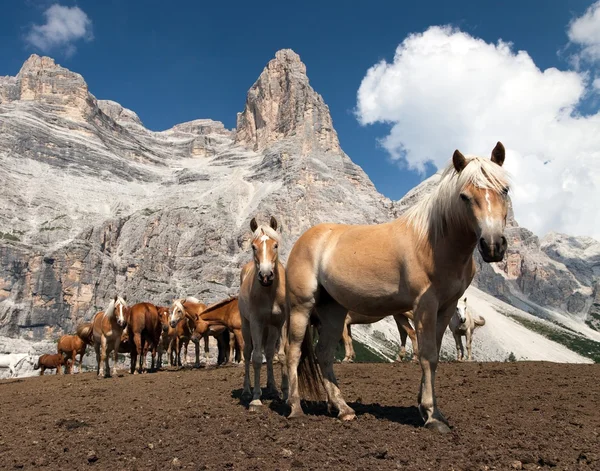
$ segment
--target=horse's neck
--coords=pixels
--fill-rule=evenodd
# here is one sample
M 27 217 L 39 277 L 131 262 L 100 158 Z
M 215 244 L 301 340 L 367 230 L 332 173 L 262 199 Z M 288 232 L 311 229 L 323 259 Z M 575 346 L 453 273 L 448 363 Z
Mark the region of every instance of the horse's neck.
M 432 249 L 435 266 L 442 266 L 456 270 L 457 273 L 463 272 L 465 268 L 469 268 L 473 263 L 473 253 L 476 247 L 477 240 L 475 236 L 471 231 L 463 229 L 456 229 L 449 232 L 435 242 Z

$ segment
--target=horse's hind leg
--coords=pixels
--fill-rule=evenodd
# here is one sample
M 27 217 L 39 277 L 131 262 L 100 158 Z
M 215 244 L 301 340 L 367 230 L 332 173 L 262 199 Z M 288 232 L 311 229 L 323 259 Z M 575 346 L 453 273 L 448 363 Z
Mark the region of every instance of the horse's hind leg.
M 198 340 L 193 340 L 195 347 L 195 363 L 194 367 L 197 368 L 201 367 L 200 366 L 200 354 L 199 350 L 200 346 L 200 341 Z M 208 341 L 208 337 L 206 337 L 206 342 Z
M 317 359 L 323 375 L 324 386 L 327 394 L 328 404 L 338 410 L 338 417 L 342 420 L 351 420 L 355 418 L 355 413 L 353 409 L 348 406 L 343 397 L 337 383 L 333 368 L 336 347 L 341 337 L 343 329 L 345 325 L 346 309 L 332 300 L 326 304 L 318 306 L 319 319 L 321 320 L 321 329 L 319 335 L 319 340 L 316 349 Z
M 401 361 L 405 358 L 406 354 L 406 343 L 407 337 L 412 330 L 411 340 L 413 341 L 413 357 L 415 357 L 415 352 L 416 338 L 414 341 L 412 337 L 416 337 L 414 331 L 410 325 L 407 317 L 402 314 L 396 314 L 393 316 L 398 328 L 401 340 L 401 348 L 398 355 L 396 361 Z

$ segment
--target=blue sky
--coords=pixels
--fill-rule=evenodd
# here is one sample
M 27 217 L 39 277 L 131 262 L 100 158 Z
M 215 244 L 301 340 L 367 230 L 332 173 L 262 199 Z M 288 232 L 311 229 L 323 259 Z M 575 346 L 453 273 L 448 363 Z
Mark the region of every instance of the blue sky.
M 78 6 L 89 18 L 91 28 L 83 39 L 70 41 L 70 47 L 56 46 L 47 53 L 64 66 L 83 75 L 92 93 L 98 98 L 114 100 L 135 111 L 149 129 L 162 130 L 178 123 L 198 118 L 210 118 L 222 121 L 229 129 L 235 126 L 236 112 L 243 110 L 246 92 L 278 49 L 293 48 L 305 63 L 312 86 L 322 95 L 329 106 L 343 149 L 366 171 L 380 191 L 396 200 L 436 168 L 425 164 L 425 174 L 407 168 L 403 160 L 391 161 L 389 150 L 379 145 L 379 139 L 386 137 L 391 126 L 382 119 L 371 120 L 372 124 L 362 126 L 353 111 L 357 108 L 357 92 L 368 69 L 383 59 L 392 63 L 396 47 L 411 33 L 422 33 L 433 25 L 451 25 L 487 43 L 495 43 L 500 39 L 511 42 L 514 50 L 525 50 L 541 70 L 551 67 L 566 70 L 573 67 L 569 54 L 567 28 L 571 20 L 582 15 L 593 2 L 580 0 L 512 1 L 438 1 L 424 2 L 372 1 L 366 2 L 306 1 L 301 4 L 277 1 L 248 2 L 148 1 L 59 1 L 62 6 Z M 15 75 L 31 52 L 42 52 L 28 41 L 33 25 L 45 23 L 44 12 L 56 2 L 12 1 L 4 5 L 0 25 L 0 75 Z M 443 145 L 449 157 L 458 144 L 449 138 Z

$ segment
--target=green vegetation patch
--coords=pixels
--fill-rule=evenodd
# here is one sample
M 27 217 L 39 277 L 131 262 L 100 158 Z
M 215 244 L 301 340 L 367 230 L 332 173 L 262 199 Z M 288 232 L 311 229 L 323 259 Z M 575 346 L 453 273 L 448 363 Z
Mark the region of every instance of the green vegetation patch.
M 565 346 L 571 350 L 583 356 L 590 358 L 596 363 L 600 363 L 600 342 L 595 341 L 584 337 L 578 334 L 557 330 L 538 322 L 512 315 L 508 315 L 514 320 L 525 327 L 553 341 Z
M 16 235 L 2 232 L 0 232 L 0 239 L 8 240 L 13 241 L 20 241 L 20 238 L 17 236 Z

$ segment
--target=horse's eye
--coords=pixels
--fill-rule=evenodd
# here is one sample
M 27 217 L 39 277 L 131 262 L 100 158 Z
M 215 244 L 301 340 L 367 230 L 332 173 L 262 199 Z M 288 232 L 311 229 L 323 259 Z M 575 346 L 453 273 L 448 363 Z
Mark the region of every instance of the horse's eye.
M 504 187 L 502 190 L 502 192 L 505 196 L 508 195 L 509 191 L 509 187 Z
M 274 249 L 277 249 L 278 248 L 278 244 L 274 244 Z
M 254 251 L 258 250 L 256 249 L 258 248 L 254 245 L 252 245 L 253 252 Z
M 460 196 L 461 199 L 466 202 L 470 202 L 471 200 L 471 198 L 467 195 L 465 193 L 461 193 Z

